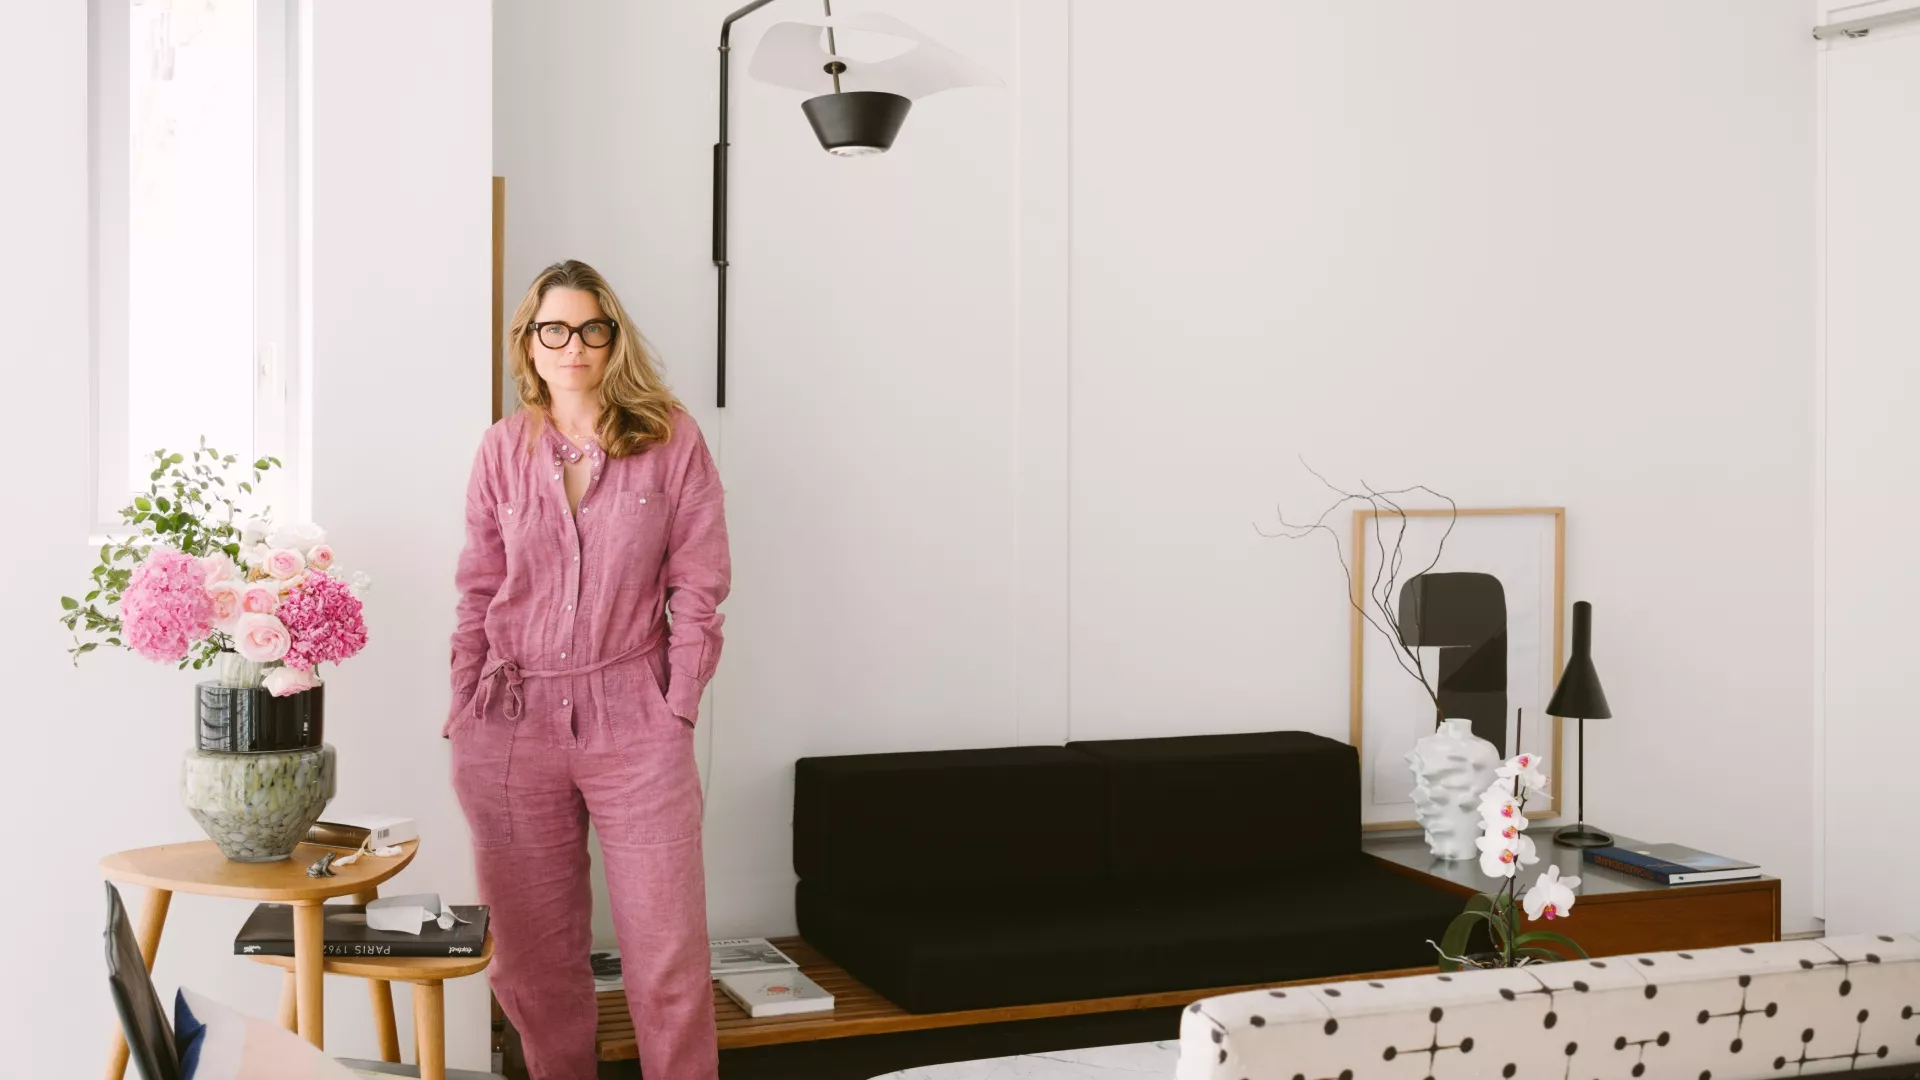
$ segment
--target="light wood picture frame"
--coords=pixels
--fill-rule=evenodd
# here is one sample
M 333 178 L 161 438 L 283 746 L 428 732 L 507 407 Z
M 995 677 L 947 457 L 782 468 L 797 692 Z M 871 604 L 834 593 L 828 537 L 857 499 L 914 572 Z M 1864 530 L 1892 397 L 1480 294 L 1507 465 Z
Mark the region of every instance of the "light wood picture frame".
M 1562 814 L 1562 723 L 1544 712 L 1565 663 L 1565 509 L 1558 507 L 1405 510 L 1402 572 L 1408 579 L 1430 564 L 1451 516 L 1452 528 L 1434 573 L 1479 572 L 1501 580 L 1509 632 L 1506 690 L 1507 738 L 1511 741 L 1515 709 L 1525 710 L 1519 748 L 1542 754 L 1550 782 L 1546 802 L 1529 805 L 1529 817 L 1552 818 Z M 1381 563 L 1382 518 L 1388 555 L 1403 523 L 1399 512 L 1363 510 L 1354 513 L 1351 559 L 1350 652 L 1350 738 L 1360 757 L 1363 831 L 1414 829 L 1411 793 L 1414 778 L 1404 759 L 1413 742 L 1433 730 L 1433 704 L 1411 675 L 1399 668 L 1391 655 L 1392 643 L 1361 613 L 1360 605 L 1381 622 L 1368 597 Z M 1396 605 L 1407 580 L 1401 579 L 1388 602 Z M 1426 665 L 1430 683 L 1437 678 L 1438 662 Z

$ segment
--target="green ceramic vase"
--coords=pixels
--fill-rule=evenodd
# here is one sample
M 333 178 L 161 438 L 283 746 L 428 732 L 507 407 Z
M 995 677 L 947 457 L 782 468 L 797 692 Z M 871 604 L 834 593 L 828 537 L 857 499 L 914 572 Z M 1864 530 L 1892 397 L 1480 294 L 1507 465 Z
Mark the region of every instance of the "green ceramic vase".
M 185 754 L 181 776 L 182 799 L 190 813 L 227 858 L 245 863 L 285 860 L 306 837 L 335 792 L 335 750 L 329 743 L 316 747 L 276 752 L 233 753 L 195 749 Z

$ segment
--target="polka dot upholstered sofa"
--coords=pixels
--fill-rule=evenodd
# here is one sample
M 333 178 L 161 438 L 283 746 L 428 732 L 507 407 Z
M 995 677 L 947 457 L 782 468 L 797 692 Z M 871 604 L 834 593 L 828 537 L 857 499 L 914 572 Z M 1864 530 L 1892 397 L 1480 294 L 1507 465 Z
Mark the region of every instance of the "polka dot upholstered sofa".
M 1337 983 L 1226 995 L 1197 1002 L 1182 1017 L 1178 1080 L 1461 1080 L 1465 1078 L 1746 1080 L 1843 1072 L 1920 1076 L 1920 1038 L 1920 936 L 1866 935 L 1564 962 L 1516 969 Z

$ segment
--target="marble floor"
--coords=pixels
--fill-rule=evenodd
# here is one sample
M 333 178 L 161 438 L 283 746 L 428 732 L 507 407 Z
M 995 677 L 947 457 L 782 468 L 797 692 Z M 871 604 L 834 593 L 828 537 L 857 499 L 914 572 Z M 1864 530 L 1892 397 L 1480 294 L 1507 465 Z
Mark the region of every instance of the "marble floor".
M 924 1067 L 886 1074 L 873 1080 L 1125 1080 L 1148 1077 L 1170 1080 L 1174 1075 L 1179 1049 L 1177 1040 L 1028 1055 Z

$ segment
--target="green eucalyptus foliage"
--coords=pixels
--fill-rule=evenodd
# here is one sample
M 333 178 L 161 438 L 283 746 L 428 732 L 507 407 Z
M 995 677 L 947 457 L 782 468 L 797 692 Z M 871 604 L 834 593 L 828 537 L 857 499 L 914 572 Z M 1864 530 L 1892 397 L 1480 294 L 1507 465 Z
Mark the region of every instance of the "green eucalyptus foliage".
M 170 547 L 197 558 L 222 553 L 240 561 L 240 528 L 253 513 L 243 513 L 241 500 L 251 500 L 268 470 L 283 465 L 276 457 L 260 457 L 251 464 L 251 479 L 229 482 L 240 459 L 208 447 L 203 436 L 198 447 L 185 454 L 160 449 L 153 452 L 149 488 L 118 511 L 129 532 L 101 546 L 99 563 L 92 568 L 90 589 L 81 597 L 61 596 L 61 623 L 75 634 L 75 646 L 68 650 L 74 661 L 103 645 L 125 648 L 117 606 L 137 564 L 153 547 Z M 194 645 L 179 667 L 199 669 L 211 664 L 224 646 L 220 634 Z M 257 516 L 266 516 L 271 508 L 261 507 Z

